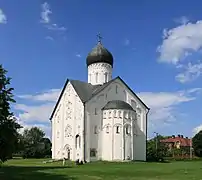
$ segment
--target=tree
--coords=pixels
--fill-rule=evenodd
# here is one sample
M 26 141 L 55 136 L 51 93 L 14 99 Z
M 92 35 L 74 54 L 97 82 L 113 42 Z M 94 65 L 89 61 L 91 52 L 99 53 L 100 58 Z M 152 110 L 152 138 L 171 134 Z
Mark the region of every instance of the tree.
M 30 129 L 25 129 L 23 135 L 23 136 L 25 140 L 26 141 L 32 144 L 36 144 L 40 142 L 42 142 L 40 141 L 44 138 L 45 134 L 42 130 L 37 127 L 33 127 Z
M 42 141 L 44 144 L 44 154 L 45 156 L 49 156 L 50 158 L 51 154 L 51 150 L 52 144 L 49 138 L 43 138 Z
M 202 131 L 199 132 L 193 137 L 192 142 L 193 147 L 195 155 L 199 157 L 202 157 Z
M 155 137 L 152 139 L 147 141 L 147 160 L 150 161 L 158 161 L 163 160 L 166 155 L 167 157 L 168 150 L 167 146 L 163 143 L 160 143 L 160 140 L 166 138 L 160 135 L 157 136 L 159 137 Z
M 22 127 L 17 123 L 16 119 L 10 109 L 10 103 L 14 103 L 15 101 L 13 97 L 12 91 L 15 89 L 9 87 L 11 79 L 12 78 L 7 77 L 6 75 L 7 71 L 4 69 L 2 65 L 0 65 L 0 162 L 3 162 L 12 157 L 12 153 L 15 151 L 15 147 L 17 143 L 18 139 L 18 129 Z
M 42 130 L 37 127 L 33 127 L 30 129 L 25 129 L 23 135 L 24 146 L 23 157 L 26 158 L 41 158 L 51 154 L 51 143 L 49 139 L 47 138 L 45 138 L 45 134 Z

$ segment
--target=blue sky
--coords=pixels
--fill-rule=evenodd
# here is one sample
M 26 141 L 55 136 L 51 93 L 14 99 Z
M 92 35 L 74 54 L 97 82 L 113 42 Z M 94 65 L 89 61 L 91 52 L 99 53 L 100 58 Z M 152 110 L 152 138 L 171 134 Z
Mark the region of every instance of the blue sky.
M 156 131 L 164 135 L 181 134 L 192 136 L 197 130 L 202 129 L 202 113 L 201 109 L 202 99 L 202 63 L 201 59 L 202 53 L 202 17 L 200 1 L 173 1 L 158 1 L 154 2 L 149 0 L 133 1 L 81 0 L 64 0 L 34 1 L 20 0 L 15 2 L 11 0 L 0 0 L 0 62 L 8 71 L 8 75 L 12 77 L 12 84 L 17 102 L 12 108 L 21 123 L 26 127 L 37 125 L 44 129 L 49 137 L 50 133 L 50 124 L 48 118 L 62 86 L 67 78 L 87 81 L 87 71 L 85 60 L 87 53 L 96 45 L 96 35 L 99 31 L 103 37 L 103 45 L 113 53 L 115 61 L 113 76 L 119 75 L 144 101 L 151 109 L 149 120 L 149 137 Z

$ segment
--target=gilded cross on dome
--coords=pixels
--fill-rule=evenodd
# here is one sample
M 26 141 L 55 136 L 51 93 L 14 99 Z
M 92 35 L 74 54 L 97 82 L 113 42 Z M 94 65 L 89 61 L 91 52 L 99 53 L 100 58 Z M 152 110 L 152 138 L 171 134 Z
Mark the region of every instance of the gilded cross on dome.
M 102 38 L 103 39 L 100 33 L 99 32 L 97 36 L 98 40 L 98 43 L 101 43 Z

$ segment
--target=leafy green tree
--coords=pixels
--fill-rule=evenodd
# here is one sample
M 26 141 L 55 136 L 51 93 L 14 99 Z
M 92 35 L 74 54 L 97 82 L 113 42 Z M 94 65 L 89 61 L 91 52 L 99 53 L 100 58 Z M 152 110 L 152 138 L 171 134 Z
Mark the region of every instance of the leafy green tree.
M 45 134 L 42 130 L 37 127 L 33 127 L 30 129 L 25 129 L 23 135 L 23 136 L 25 140 L 26 141 L 32 144 L 36 144 L 40 142 L 41 142 L 45 135 Z
M 51 143 L 49 139 L 47 138 L 45 138 L 45 134 L 42 130 L 37 127 L 33 127 L 30 129 L 25 129 L 23 135 L 24 146 L 23 157 L 26 158 L 41 158 L 47 156 L 51 154 Z
M 14 154 L 16 156 L 22 156 L 22 152 L 24 151 L 24 140 L 23 135 L 19 133 L 18 136 L 18 140 L 16 146 L 16 148 Z
M 12 154 L 15 150 L 18 139 L 18 130 L 22 127 L 17 123 L 16 119 L 10 109 L 10 103 L 14 103 L 15 101 L 13 98 L 12 90 L 13 91 L 14 89 L 10 87 L 9 88 L 10 84 L 11 78 L 7 77 L 6 75 L 7 71 L 4 69 L 2 65 L 0 65 L 0 162 L 3 162 L 12 157 Z
M 202 157 L 202 131 L 198 132 L 193 138 L 192 141 L 194 152 L 195 155 L 199 157 Z
M 155 137 L 152 139 L 147 141 L 147 161 L 163 161 L 164 159 L 164 157 L 166 157 L 168 152 L 168 148 L 165 144 L 160 142 L 160 140 L 166 138 L 160 135 L 157 136 L 159 137 Z
M 43 138 L 42 141 L 44 143 L 44 147 L 43 152 L 44 150 L 44 156 L 51 157 L 51 150 L 52 144 L 49 138 Z

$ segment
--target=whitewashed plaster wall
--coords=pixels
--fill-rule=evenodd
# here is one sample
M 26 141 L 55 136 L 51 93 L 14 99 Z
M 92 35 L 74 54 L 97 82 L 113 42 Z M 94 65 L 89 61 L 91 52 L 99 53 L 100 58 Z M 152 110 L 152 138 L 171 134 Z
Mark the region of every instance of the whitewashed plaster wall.
M 67 85 L 65 90 L 53 117 L 52 122 L 52 140 L 53 144 L 52 153 L 52 158 L 55 159 L 60 159 L 64 157 L 64 155 L 67 159 L 68 154 L 68 150 L 70 150 L 69 156 L 70 155 L 70 160 L 83 159 L 83 136 L 82 132 L 83 128 L 84 108 L 83 104 L 80 99 L 78 95 L 74 89 L 70 81 Z M 76 137 L 78 138 L 77 141 L 77 146 L 76 143 Z
M 136 116 L 134 111 L 128 110 L 124 110 L 115 109 L 111 110 L 104 110 L 103 113 L 103 122 L 104 126 L 102 130 L 102 160 L 109 160 L 114 161 L 127 160 L 129 156 L 129 160 L 134 160 L 134 151 L 133 147 L 134 139 L 135 137 L 133 132 L 134 128 L 136 128 L 134 125 L 134 121 L 136 120 Z
M 91 83 L 92 85 L 103 84 L 106 82 L 110 81 L 112 78 L 112 66 L 110 64 L 104 63 L 95 63 L 88 66 L 88 83 Z
M 136 110 L 137 116 L 137 121 L 134 123 L 138 123 L 135 125 L 138 127 L 135 132 L 136 136 L 134 144 L 135 154 L 135 160 L 146 161 L 146 139 L 147 123 L 146 125 L 147 117 L 147 111 L 148 111 L 139 101 L 132 93 L 128 91 L 127 96 L 127 102 Z
M 101 124 L 102 117 L 102 113 L 101 109 L 106 105 L 108 101 L 115 100 L 120 100 L 124 101 L 128 103 L 135 109 L 137 109 L 137 107 L 141 110 L 140 115 L 138 115 L 139 118 L 137 119 L 136 130 L 135 129 L 137 135 L 136 136 L 134 144 L 134 149 L 135 153 L 134 158 L 136 160 L 146 160 L 146 113 L 146 109 L 140 102 L 125 86 L 119 79 L 117 79 L 101 92 L 99 93 L 86 103 L 86 112 L 87 110 L 86 119 L 86 139 L 88 139 L 88 142 L 86 142 L 86 159 L 87 161 L 94 160 L 98 160 L 102 158 L 102 139 L 101 132 L 100 134 L 102 127 L 106 125 L 105 124 Z M 90 149 L 94 147 L 97 151 L 97 157 L 90 158 Z M 94 133 L 94 129 L 96 125 L 97 126 L 98 132 L 97 134 Z

